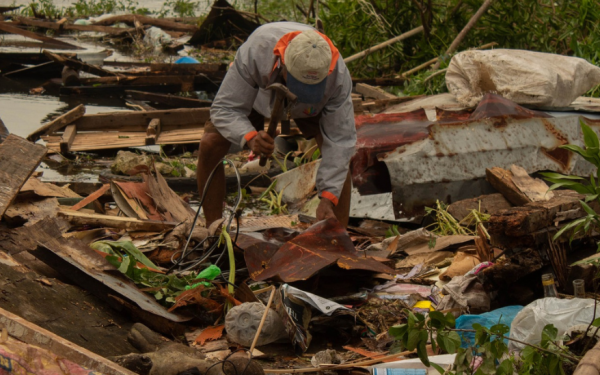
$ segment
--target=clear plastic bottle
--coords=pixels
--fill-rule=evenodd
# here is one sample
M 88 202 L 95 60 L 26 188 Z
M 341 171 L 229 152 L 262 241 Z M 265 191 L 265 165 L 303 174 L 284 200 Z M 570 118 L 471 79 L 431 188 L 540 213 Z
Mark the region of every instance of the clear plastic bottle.
M 544 296 L 545 298 L 552 297 L 558 297 L 558 295 L 556 287 L 554 280 L 553 274 L 549 273 L 550 274 L 543 274 L 542 277 L 542 282 L 544 290 Z
M 575 279 L 577 280 L 573 280 L 574 294 L 575 298 L 585 298 L 585 280 L 581 279 Z

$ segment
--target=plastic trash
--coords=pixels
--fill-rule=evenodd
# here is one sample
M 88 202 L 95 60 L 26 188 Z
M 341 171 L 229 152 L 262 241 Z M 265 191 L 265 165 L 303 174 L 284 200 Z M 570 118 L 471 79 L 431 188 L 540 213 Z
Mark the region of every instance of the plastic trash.
M 170 35 L 166 33 L 161 29 L 157 27 L 151 27 L 145 31 L 144 43 L 154 46 L 155 49 L 160 49 L 163 45 L 167 45 L 171 43 L 172 39 Z
M 219 267 L 215 265 L 211 265 L 199 273 L 195 278 L 196 279 L 213 280 L 222 273 Z M 190 285 L 186 286 L 185 289 L 188 290 L 195 288 L 201 285 L 204 286 L 209 287 L 210 283 L 206 281 L 201 281 L 203 282 L 196 283 L 190 286 Z
M 186 56 L 184 56 L 175 61 L 176 64 L 192 64 L 199 63 L 199 61 L 192 57 Z
M 91 25 L 92 23 L 92 22 L 86 19 L 79 19 L 74 22 L 74 25 Z
M 569 328 L 579 324 L 588 324 L 593 321 L 594 313 L 594 307 L 595 301 L 592 299 L 581 299 L 577 298 L 573 299 L 543 298 L 535 301 L 528 305 L 519 312 L 511 324 L 510 337 L 531 344 L 537 344 L 541 341 L 541 337 L 543 329 L 547 324 L 552 324 L 557 328 L 559 337 L 563 335 Z M 519 350 L 523 349 L 524 345 L 511 341 L 509 343 L 509 350 Z
M 462 315 L 456 319 L 456 329 L 472 329 L 474 324 L 479 324 L 484 327 L 489 328 L 498 323 L 504 324 L 510 327 L 515 317 L 524 307 L 522 306 L 508 306 L 478 315 Z M 469 332 L 461 332 L 461 347 L 464 348 L 471 347 L 475 341 L 475 333 Z M 508 340 L 503 340 L 507 343 L 508 343 Z
M 225 329 L 230 340 L 244 346 L 251 346 L 257 331 L 264 312 L 265 306 L 259 302 L 253 302 L 251 303 L 244 303 L 231 309 L 226 316 L 225 323 Z M 266 345 L 288 336 L 283 323 L 280 317 L 274 310 L 270 309 L 267 316 L 256 346 Z

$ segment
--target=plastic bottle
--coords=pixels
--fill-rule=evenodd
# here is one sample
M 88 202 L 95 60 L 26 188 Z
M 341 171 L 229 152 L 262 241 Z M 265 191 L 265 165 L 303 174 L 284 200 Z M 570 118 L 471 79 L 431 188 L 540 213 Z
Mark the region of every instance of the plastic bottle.
M 552 297 L 558 297 L 558 295 L 553 275 L 553 274 L 548 273 L 550 274 L 546 274 L 542 275 L 542 282 L 544 289 L 544 296 L 545 298 Z
M 582 279 L 575 279 L 577 280 L 573 280 L 574 294 L 575 298 L 585 298 L 585 281 Z

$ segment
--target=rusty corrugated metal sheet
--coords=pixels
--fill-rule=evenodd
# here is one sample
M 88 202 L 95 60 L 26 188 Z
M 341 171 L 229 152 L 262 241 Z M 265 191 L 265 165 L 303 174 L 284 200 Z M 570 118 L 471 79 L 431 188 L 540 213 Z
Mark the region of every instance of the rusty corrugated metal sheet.
M 352 161 L 353 182 L 362 194 L 381 192 L 381 187 L 387 188 L 382 180 L 389 177 L 389 186 L 394 198 L 394 213 L 397 219 L 410 219 L 423 214 L 423 206 L 432 204 L 438 199 L 448 202 L 473 197 L 493 191 L 484 179 L 486 168 L 495 167 L 509 168 L 511 164 L 521 165 L 529 174 L 546 169 L 589 177 L 593 167 L 579 157 L 557 147 L 568 143 L 584 146 L 579 124 L 580 116 L 576 115 L 554 118 L 543 112 L 529 110 L 499 96 L 488 94 L 473 112 L 437 110 L 438 121 L 430 122 L 419 110 L 405 114 L 396 114 L 398 121 L 394 120 L 393 114 L 375 115 L 367 121 L 358 119 L 358 140 L 357 153 Z M 587 123 L 597 130 L 600 126 L 600 122 L 583 118 Z M 385 170 L 378 161 L 385 163 Z

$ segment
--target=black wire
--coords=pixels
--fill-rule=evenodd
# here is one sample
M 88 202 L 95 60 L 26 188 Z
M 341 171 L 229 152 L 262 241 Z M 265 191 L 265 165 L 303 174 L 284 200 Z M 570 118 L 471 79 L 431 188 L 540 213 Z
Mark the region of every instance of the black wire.
M 216 171 L 224 162 L 232 166 L 237 177 L 238 196 L 231 214 L 224 230 L 230 231 L 232 220 L 237 217 L 238 223 L 236 230 L 236 235 L 234 243 L 237 241 L 239 230 L 239 214 L 238 209 L 242 199 L 241 177 L 237 168 L 233 162 L 226 158 L 222 158 L 216 165 L 211 172 L 207 180 L 203 190 L 202 196 L 199 202 L 199 207 L 193 221 L 185 244 L 181 254 L 180 258 L 173 262 L 174 264 L 168 269 L 167 274 L 175 268 L 181 265 L 182 262 L 194 251 L 209 238 L 204 239 L 201 243 L 197 245 L 188 253 L 188 247 L 201 210 L 202 205 L 206 197 L 207 192 Z M 218 242 L 215 241 L 200 260 L 191 262 L 191 265 L 180 271 L 181 272 L 194 268 L 197 265 L 203 262 L 218 248 Z M 228 248 L 225 245 L 221 254 L 215 263 L 216 265 L 218 263 Z

